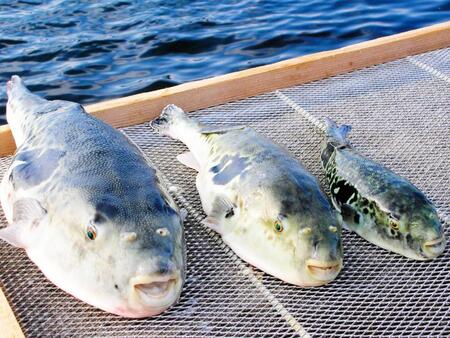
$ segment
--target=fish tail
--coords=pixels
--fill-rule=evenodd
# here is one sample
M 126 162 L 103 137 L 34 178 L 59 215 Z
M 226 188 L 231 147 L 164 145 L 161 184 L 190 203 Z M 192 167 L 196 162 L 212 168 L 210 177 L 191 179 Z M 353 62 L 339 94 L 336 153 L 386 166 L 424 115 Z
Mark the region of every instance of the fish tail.
M 184 142 L 185 138 L 199 133 L 201 127 L 198 121 L 194 119 L 189 117 L 181 108 L 173 104 L 170 104 L 163 109 L 159 117 L 153 120 L 150 124 L 153 129 L 158 133 L 162 135 L 166 135 Z
M 12 75 L 11 79 L 8 81 L 7 82 L 7 86 L 6 86 L 8 94 L 14 90 L 27 93 L 27 94 L 31 94 L 31 93 L 25 86 L 22 79 L 17 75 Z
M 336 146 L 347 146 L 349 143 L 347 139 L 347 135 L 351 130 L 351 125 L 344 125 L 338 126 L 334 121 L 327 117 L 325 117 L 324 120 L 326 127 L 325 134 L 326 132 L 327 143 L 331 143 Z
M 42 98 L 35 94 L 31 93 L 19 76 L 13 75 L 7 83 L 6 88 L 8 99 L 8 108 L 6 111 L 6 118 L 10 127 L 17 146 L 19 146 L 24 142 L 25 136 L 28 132 L 31 125 L 32 126 L 36 120 L 36 117 L 40 116 L 47 110 L 43 107 L 49 103 L 46 99 Z M 40 106 L 39 110 L 32 107 L 37 107 Z
M 8 100 L 17 100 L 21 101 L 28 100 L 32 100 L 39 103 L 47 102 L 47 100 L 31 92 L 25 85 L 23 80 L 17 75 L 13 75 L 9 81 L 7 81 L 6 89 L 8 96 Z

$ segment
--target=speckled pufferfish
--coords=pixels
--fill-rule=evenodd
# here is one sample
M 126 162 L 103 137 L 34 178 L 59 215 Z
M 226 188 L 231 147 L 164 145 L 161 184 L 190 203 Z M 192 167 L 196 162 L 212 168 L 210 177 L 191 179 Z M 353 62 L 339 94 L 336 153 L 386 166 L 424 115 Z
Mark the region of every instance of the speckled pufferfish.
M 1 203 L 9 225 L 0 230 L 0 238 L 25 250 L 30 258 L 53 283 L 81 300 L 106 311 L 125 317 L 145 317 L 159 314 L 178 301 L 185 276 L 185 253 L 182 220 L 177 207 L 161 183 L 158 172 L 149 166 L 140 150 L 122 134 L 103 122 L 86 113 L 80 104 L 57 100 L 49 101 L 31 93 L 18 76 L 13 76 L 7 84 L 7 119 L 18 148 L 1 183 Z
M 160 117 L 151 122 L 153 127 L 159 133 L 179 140 L 186 144 L 190 151 L 178 156 L 179 161 L 198 171 L 196 184 L 204 210 L 207 216 L 203 223 L 221 234 L 224 241 L 244 260 L 266 272 L 287 282 L 301 286 L 316 286 L 325 284 L 336 278 L 342 266 L 341 225 L 338 216 L 319 187 L 317 180 L 296 160 L 284 149 L 247 127 L 216 127 L 203 125 L 196 120 L 188 117 L 182 110 L 174 105 L 169 105 L 163 111 Z
M 337 126 L 334 122 L 326 117 L 326 136 L 321 157 L 335 208 L 341 213 L 345 226 L 367 240 L 383 248 L 416 260 L 427 260 L 435 258 L 443 252 L 445 247 L 445 238 L 442 227 L 435 208 L 422 192 L 407 180 L 385 167 L 359 154 L 349 143 L 346 137 L 351 129 L 348 125 Z

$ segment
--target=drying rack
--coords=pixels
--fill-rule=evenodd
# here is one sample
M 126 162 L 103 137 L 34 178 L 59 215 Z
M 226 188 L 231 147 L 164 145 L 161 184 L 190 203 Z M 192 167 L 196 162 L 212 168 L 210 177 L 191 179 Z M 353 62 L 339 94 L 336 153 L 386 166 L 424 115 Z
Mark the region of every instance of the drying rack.
M 139 320 L 121 318 L 98 310 L 68 295 L 48 281 L 21 250 L 0 242 L 0 300 L 0 336 L 11 337 L 34 336 L 193 336 L 355 336 L 450 336 L 450 250 L 431 262 L 416 262 L 383 250 L 346 231 L 343 235 L 344 251 L 344 268 L 335 281 L 323 287 L 304 289 L 289 285 L 254 268 L 238 258 L 221 240 L 219 235 L 199 224 L 204 216 L 195 186 L 195 172 L 179 164 L 174 157 L 186 148 L 180 143 L 154 133 L 147 123 L 168 103 L 174 103 L 206 123 L 248 125 L 284 146 L 324 183 L 324 177 L 319 161 L 323 130 L 322 117 L 328 116 L 340 123 L 352 124 L 351 141 L 362 153 L 386 165 L 415 183 L 436 205 L 448 238 L 450 221 L 450 117 L 450 22 L 332 50 L 165 89 L 86 106 L 88 111 L 116 127 L 131 138 L 145 153 L 149 161 L 161 171 L 178 204 L 189 212 L 185 225 L 187 248 L 187 280 L 179 303 L 161 316 Z M 8 126 L 1 126 L 0 132 L 0 177 L 6 171 L 15 147 Z M 4 215 L 0 213 L 0 226 L 6 226 Z

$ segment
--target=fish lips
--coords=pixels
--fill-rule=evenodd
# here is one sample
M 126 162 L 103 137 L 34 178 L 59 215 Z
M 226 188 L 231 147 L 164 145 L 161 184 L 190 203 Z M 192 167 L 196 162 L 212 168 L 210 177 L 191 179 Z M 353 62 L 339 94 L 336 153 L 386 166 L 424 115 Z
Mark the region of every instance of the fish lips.
M 342 258 L 334 261 L 323 261 L 312 259 L 306 261 L 306 265 L 309 275 L 318 281 L 326 283 L 331 281 L 335 279 L 341 270 L 343 265 Z
M 442 254 L 445 249 L 446 244 L 446 240 L 445 236 L 443 236 L 423 243 L 421 248 L 421 252 L 425 259 L 433 259 Z
M 163 312 L 176 303 L 180 296 L 183 282 L 181 274 L 178 271 L 173 273 L 164 275 L 141 275 L 130 278 L 130 307 L 126 309 L 118 308 L 116 313 L 122 316 L 136 318 L 153 316 Z

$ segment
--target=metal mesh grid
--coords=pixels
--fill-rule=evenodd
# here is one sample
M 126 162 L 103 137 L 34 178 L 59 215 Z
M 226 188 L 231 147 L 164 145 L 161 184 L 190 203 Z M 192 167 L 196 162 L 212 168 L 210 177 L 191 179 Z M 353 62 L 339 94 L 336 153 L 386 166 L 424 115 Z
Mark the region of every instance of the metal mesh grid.
M 444 49 L 445 50 L 439 50 L 408 58 L 407 59 L 414 64 L 432 74 L 436 77 L 449 83 L 450 83 L 450 60 L 448 56 L 448 52 Z
M 308 333 L 313 336 L 450 336 L 450 249 L 433 262 L 414 262 L 375 247 L 349 232 L 344 232 L 345 267 L 335 282 L 321 288 L 303 289 L 288 285 L 249 266 L 238 258 L 221 242 L 220 237 L 198 223 L 204 216 L 195 187 L 195 172 L 177 162 L 174 156 L 186 150 L 182 144 L 155 134 L 145 124 L 123 129 L 165 175 L 179 204 L 189 212 L 186 228 L 188 262 L 187 281 L 179 304 L 159 317 L 141 320 L 122 319 L 95 309 L 69 296 L 48 282 L 22 251 L 0 243 L 0 282 L 25 332 L 30 336 L 78 335 L 129 336 L 289 336 Z M 450 109 L 449 82 L 446 77 L 450 76 L 450 49 L 444 49 L 315 82 L 192 113 L 208 124 L 248 124 L 286 147 L 324 182 L 319 160 L 322 137 L 317 118 L 327 115 L 341 123 L 352 124 L 351 142 L 363 153 L 395 170 L 409 179 L 427 194 L 436 204 L 449 232 L 450 121 L 447 115 Z M 10 159 L 0 159 L 0 173 L 5 171 Z

